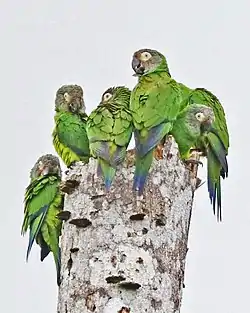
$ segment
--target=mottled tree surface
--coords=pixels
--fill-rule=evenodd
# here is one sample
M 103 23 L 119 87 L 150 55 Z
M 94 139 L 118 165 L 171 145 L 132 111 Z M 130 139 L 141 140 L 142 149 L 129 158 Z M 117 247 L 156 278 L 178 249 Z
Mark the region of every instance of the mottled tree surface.
M 79 163 L 69 173 L 67 178 L 75 188 L 66 198 L 65 209 L 64 217 L 69 219 L 64 223 L 61 241 L 62 253 L 62 280 L 59 290 L 58 312 L 63 313 L 123 313 L 161 312 L 166 313 L 179 312 L 181 303 L 188 235 L 193 198 L 193 186 L 190 172 L 178 158 L 176 144 L 171 139 L 165 144 L 163 159 L 158 161 L 154 160 L 142 201 L 138 200 L 132 190 L 134 168 L 133 164 L 134 158 L 133 154 L 129 153 L 123 168 L 118 169 L 114 183 L 109 194 L 105 195 L 104 185 L 101 179 L 96 177 L 96 160 L 91 160 L 89 164 L 84 166 Z

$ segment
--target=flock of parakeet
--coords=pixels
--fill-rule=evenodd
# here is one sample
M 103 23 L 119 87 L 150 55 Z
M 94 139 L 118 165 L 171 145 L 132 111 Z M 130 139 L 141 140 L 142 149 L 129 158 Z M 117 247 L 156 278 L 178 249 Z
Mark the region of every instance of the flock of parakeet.
M 138 83 L 132 91 L 123 86 L 109 88 L 105 91 L 97 108 L 88 116 L 85 112 L 85 107 L 82 88 L 77 85 L 64 85 L 56 92 L 55 107 L 55 127 L 53 131 L 53 143 L 56 151 L 67 167 L 73 167 L 74 163 L 80 161 L 87 165 L 90 157 L 97 159 L 97 172 L 103 179 L 108 192 L 115 176 L 117 166 L 124 161 L 127 149 L 133 132 L 135 140 L 135 169 L 133 189 L 142 196 L 147 176 L 157 149 L 163 146 L 167 135 L 172 135 L 177 142 L 181 159 L 186 163 L 199 162 L 191 158 L 191 153 L 195 150 L 207 158 L 207 181 L 209 197 L 213 207 L 213 212 L 217 211 L 217 219 L 221 221 L 221 178 L 228 177 L 228 170 L 227 157 L 229 145 L 229 138 L 224 110 L 218 99 L 210 92 L 203 88 L 191 89 L 173 79 L 170 74 L 166 59 L 162 54 L 157 51 L 149 49 L 141 49 L 134 53 L 132 61 L 132 67 L 138 79 Z M 59 239 L 61 232 L 62 222 L 58 215 L 63 209 L 64 194 L 61 190 L 61 169 L 59 160 L 55 155 L 48 154 L 39 158 L 32 169 L 30 175 L 30 185 L 26 188 L 25 199 L 24 219 L 22 227 L 22 235 L 29 229 L 29 241 L 27 253 L 27 260 L 34 241 L 41 247 L 41 262 L 52 250 L 57 270 L 57 282 L 60 283 L 60 254 Z

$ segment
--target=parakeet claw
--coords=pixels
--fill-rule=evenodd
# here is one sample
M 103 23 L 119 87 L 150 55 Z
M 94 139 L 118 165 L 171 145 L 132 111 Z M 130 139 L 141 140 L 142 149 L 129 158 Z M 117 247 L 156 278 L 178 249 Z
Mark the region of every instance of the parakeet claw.
M 158 144 L 153 153 L 154 157 L 156 160 L 160 160 L 163 159 L 163 151 L 164 145 L 162 144 Z

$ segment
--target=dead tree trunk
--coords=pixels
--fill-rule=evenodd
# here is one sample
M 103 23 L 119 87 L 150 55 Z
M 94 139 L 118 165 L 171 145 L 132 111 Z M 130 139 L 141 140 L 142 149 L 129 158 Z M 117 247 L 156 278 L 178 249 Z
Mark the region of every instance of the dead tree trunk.
M 58 313 L 117 313 L 128 312 L 132 313 L 153 312 L 171 313 L 179 312 L 181 303 L 187 245 L 194 190 L 190 173 L 178 158 L 176 143 L 169 138 L 164 149 L 164 158 L 158 161 L 154 160 L 143 199 L 138 201 L 132 191 L 133 176 L 134 170 L 132 153 L 128 154 L 125 164 L 117 173 L 113 186 L 109 194 L 105 196 L 103 181 L 96 177 L 96 160 L 91 160 L 88 166 L 77 165 L 68 175 L 67 179 L 75 189 L 66 197 L 65 206 L 64 218 L 69 218 L 64 224 L 61 242 L 62 256 L 61 284 L 59 290 Z

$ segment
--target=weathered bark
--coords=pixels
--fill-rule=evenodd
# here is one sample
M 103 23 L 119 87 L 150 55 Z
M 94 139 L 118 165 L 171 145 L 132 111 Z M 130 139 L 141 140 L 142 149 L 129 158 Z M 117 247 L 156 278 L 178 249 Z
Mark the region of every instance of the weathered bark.
M 63 313 L 120 313 L 124 312 L 137 313 L 146 312 L 150 313 L 157 312 L 168 313 L 179 312 L 181 303 L 188 235 L 193 198 L 193 189 L 190 172 L 178 158 L 176 144 L 171 139 L 165 144 L 163 160 L 154 160 L 143 199 L 138 201 L 132 191 L 133 176 L 134 170 L 132 154 L 128 157 L 123 167 L 118 170 L 113 186 L 109 194 L 105 195 L 104 186 L 102 180 L 96 177 L 96 160 L 91 160 L 88 166 L 77 165 L 67 176 L 67 180 L 79 181 L 80 183 L 71 194 L 66 197 L 65 210 L 71 212 L 70 218 L 64 223 L 61 241 L 62 255 L 62 280 L 59 290 L 58 312 Z

